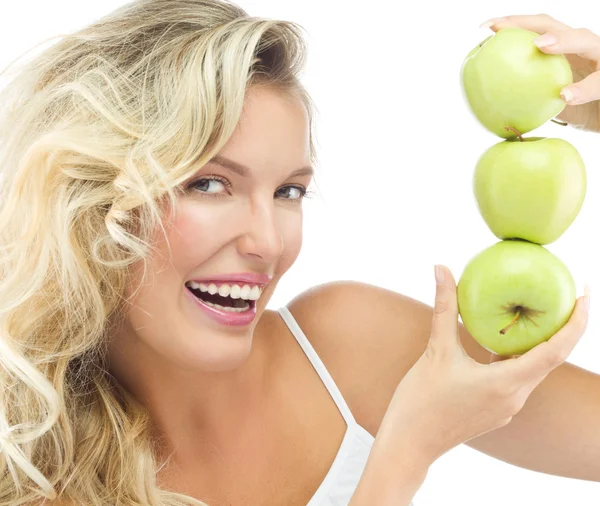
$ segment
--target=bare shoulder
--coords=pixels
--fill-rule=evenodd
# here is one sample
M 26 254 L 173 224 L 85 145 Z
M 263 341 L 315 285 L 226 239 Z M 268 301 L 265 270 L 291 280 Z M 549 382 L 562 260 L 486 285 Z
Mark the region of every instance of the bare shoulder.
M 317 286 L 299 294 L 287 306 L 337 383 L 358 422 L 375 435 L 396 387 L 406 373 L 424 352 L 429 338 L 433 308 L 429 305 L 403 294 L 368 284 L 351 281 L 340 281 Z M 459 323 L 462 343 L 469 355 L 483 363 L 489 362 L 489 352 L 483 348 L 471 337 L 463 326 Z

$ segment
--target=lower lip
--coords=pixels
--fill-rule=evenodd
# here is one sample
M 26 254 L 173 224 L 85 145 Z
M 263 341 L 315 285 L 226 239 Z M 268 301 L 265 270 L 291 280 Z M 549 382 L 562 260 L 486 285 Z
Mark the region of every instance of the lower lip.
M 256 315 L 256 301 L 252 304 L 250 309 L 241 313 L 237 312 L 229 312 L 209 306 L 199 299 L 185 286 L 185 291 L 195 304 L 203 310 L 205 314 L 222 325 L 233 326 L 240 326 L 249 325 L 254 319 Z

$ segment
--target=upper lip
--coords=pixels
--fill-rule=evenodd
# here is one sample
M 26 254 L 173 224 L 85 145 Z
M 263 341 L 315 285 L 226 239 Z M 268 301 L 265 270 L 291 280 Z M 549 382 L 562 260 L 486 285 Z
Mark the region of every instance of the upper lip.
M 272 276 L 266 274 L 252 273 L 233 273 L 231 274 L 213 275 L 209 277 L 201 278 L 193 278 L 189 280 L 198 283 L 205 283 L 215 282 L 231 284 L 267 285 L 272 280 Z

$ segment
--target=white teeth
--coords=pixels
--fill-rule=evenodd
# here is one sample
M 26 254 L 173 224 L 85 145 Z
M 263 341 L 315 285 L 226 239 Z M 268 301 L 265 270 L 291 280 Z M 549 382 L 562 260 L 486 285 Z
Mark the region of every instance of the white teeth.
M 226 312 L 236 312 L 240 313 L 246 311 L 250 308 L 250 304 L 247 304 L 243 307 L 239 308 L 222 306 L 221 305 L 205 301 L 202 302 L 210 306 Z
M 229 296 L 229 295 L 231 291 L 231 287 L 229 285 L 223 284 L 225 285 L 221 285 L 218 290 L 218 294 L 223 297 Z
M 250 293 L 252 289 L 250 286 L 246 285 L 244 285 L 240 293 L 240 298 L 244 299 L 248 299 Z
M 193 281 L 189 281 L 185 284 L 191 288 L 203 292 L 207 292 L 212 295 L 218 294 L 223 297 L 229 296 L 233 299 L 256 300 L 262 295 L 262 288 L 256 285 L 255 286 L 245 285 L 243 287 L 239 285 L 234 285 L 222 284 L 218 286 L 214 283 L 206 284 Z

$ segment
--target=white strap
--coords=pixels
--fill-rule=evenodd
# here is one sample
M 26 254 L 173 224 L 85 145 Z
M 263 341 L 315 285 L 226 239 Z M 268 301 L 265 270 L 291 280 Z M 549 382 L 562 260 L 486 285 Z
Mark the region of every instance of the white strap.
M 356 423 L 356 422 L 348 406 L 339 389 L 323 363 L 287 307 L 283 306 L 278 311 L 286 324 L 304 351 L 311 363 L 333 398 L 340 412 L 349 426 Z

